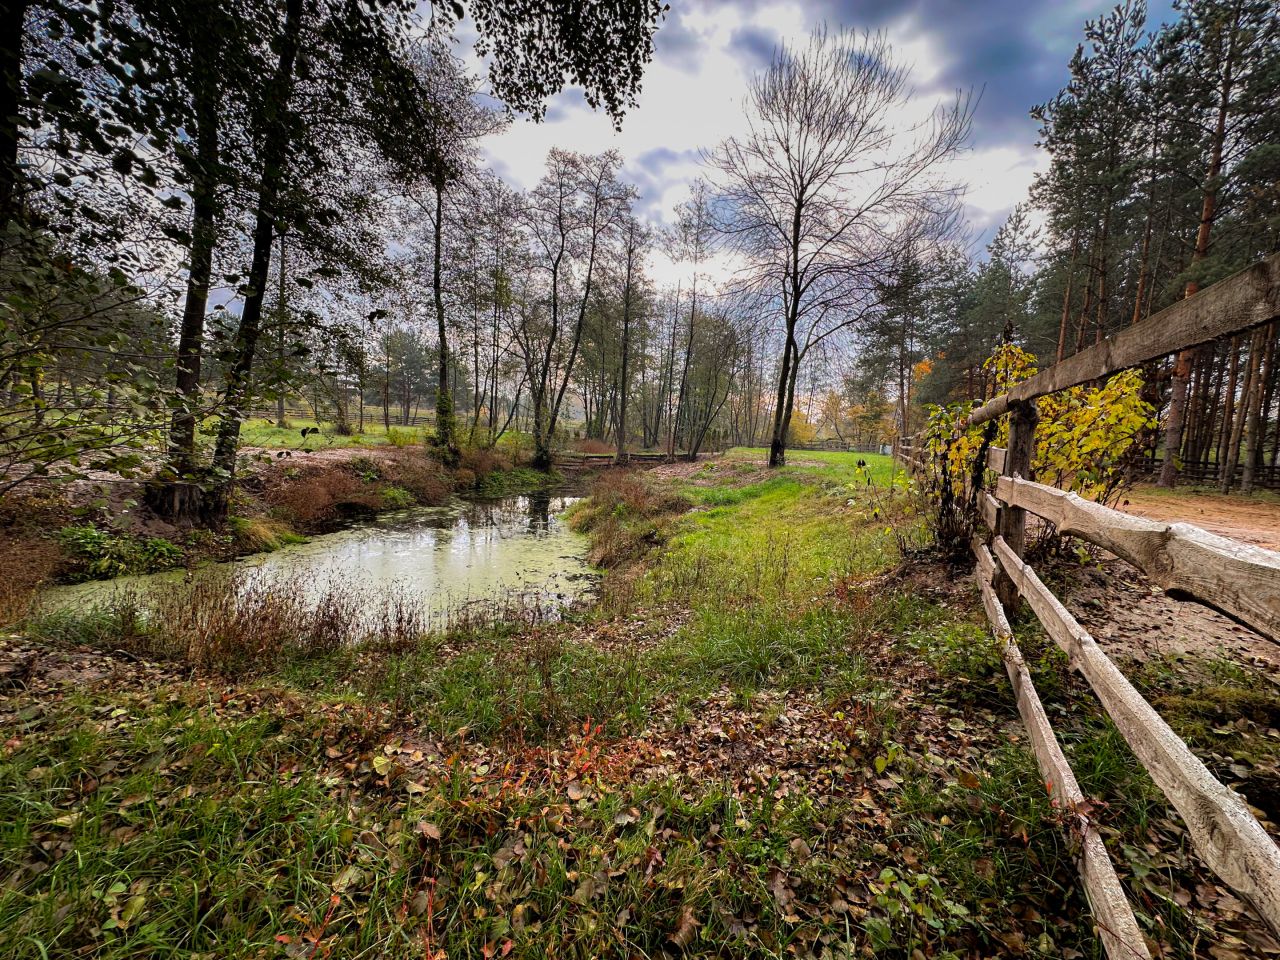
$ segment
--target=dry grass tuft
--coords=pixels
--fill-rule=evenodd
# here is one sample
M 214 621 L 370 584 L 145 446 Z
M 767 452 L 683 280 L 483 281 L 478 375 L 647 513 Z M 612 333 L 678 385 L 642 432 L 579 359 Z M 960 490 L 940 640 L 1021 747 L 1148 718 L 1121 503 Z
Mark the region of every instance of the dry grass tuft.
M 580 453 L 597 455 L 604 454 L 610 454 L 616 452 L 616 446 L 595 438 L 587 438 L 575 442 L 574 446 Z
M 356 476 L 344 465 L 307 466 L 296 475 L 273 478 L 264 493 L 264 500 L 289 521 L 305 526 L 311 526 L 364 510 L 376 510 L 380 504 L 376 489 Z
M 503 471 L 512 469 L 513 463 L 511 459 L 503 453 L 490 449 L 475 447 L 470 447 L 462 450 L 460 456 L 460 466 L 474 474 L 477 481 L 496 471 Z
M 342 583 L 328 582 L 317 591 L 303 578 L 266 577 L 241 569 L 205 571 L 176 582 L 150 585 L 145 591 L 121 590 L 87 615 L 51 613 L 32 621 L 33 632 L 127 651 L 143 657 L 183 662 L 199 672 L 234 677 L 256 676 L 272 672 L 286 663 L 326 656 L 361 643 L 386 651 L 404 651 L 420 641 L 430 630 L 419 604 L 403 593 L 388 590 L 372 596 Z
M 387 481 L 409 492 L 419 504 L 432 506 L 439 505 L 447 501 L 453 490 L 452 480 L 441 464 L 417 451 L 399 451 L 384 462 L 384 476 Z
M 598 475 L 590 488 L 590 498 L 569 518 L 573 529 L 590 534 L 591 544 L 590 560 L 593 564 L 606 568 L 617 567 L 640 558 L 651 549 L 665 540 L 667 526 L 672 519 L 690 509 L 691 503 L 681 495 L 652 483 L 641 473 L 623 470 L 609 470 Z
M 59 546 L 51 540 L 36 536 L 7 539 L 0 542 L 0 596 L 0 628 L 18 622 L 30 613 L 36 592 L 40 586 L 52 580 L 65 559 Z
M 239 548 L 246 552 L 270 552 L 290 543 L 300 542 L 303 538 L 295 532 L 289 524 L 283 521 L 267 517 L 233 517 L 230 522 L 230 526 Z

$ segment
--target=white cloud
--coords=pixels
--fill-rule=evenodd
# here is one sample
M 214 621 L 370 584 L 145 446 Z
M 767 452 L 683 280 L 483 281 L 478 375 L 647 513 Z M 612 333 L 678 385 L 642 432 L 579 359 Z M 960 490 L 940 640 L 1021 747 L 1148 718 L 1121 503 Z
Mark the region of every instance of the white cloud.
M 660 30 L 655 60 L 647 69 L 638 106 L 629 112 L 620 131 L 615 131 L 607 117 L 586 107 L 577 91 L 553 99 L 548 119 L 540 125 L 521 119 L 483 145 L 492 166 L 515 185 L 530 189 L 542 175 L 548 150 L 556 145 L 588 153 L 616 148 L 625 158 L 624 174 L 642 186 L 643 207 L 655 222 L 671 224 L 673 206 L 685 197 L 690 181 L 702 173 L 698 152 L 746 129 L 743 100 L 761 38 L 772 37 L 784 42 L 802 42 L 814 24 L 799 3 L 775 2 L 747 8 L 693 1 L 672 15 L 672 40 L 665 54 Z M 1025 194 L 1043 158 L 1029 142 L 1025 148 L 1002 146 L 976 150 L 957 159 L 951 169 L 958 180 L 967 185 L 967 208 L 976 231 L 986 235 Z M 886 33 L 902 61 L 912 66 L 911 83 L 920 93 L 901 114 L 903 124 L 920 123 L 948 92 L 937 85 L 948 58 L 939 38 L 929 32 L 928 24 L 904 18 L 890 25 Z M 659 272 L 674 279 L 675 266 Z M 754 48 L 745 39 L 757 40 Z

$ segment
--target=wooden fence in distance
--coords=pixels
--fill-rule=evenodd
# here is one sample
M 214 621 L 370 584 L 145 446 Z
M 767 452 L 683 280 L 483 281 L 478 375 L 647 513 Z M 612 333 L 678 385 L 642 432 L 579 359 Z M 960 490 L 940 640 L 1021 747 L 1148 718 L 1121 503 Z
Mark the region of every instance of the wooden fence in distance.
M 1215 778 L 1023 560 L 1027 513 L 1124 558 L 1169 593 L 1207 604 L 1280 643 L 1280 554 L 1228 540 L 1187 524 L 1164 524 L 1133 517 L 1033 481 L 1031 467 L 1039 397 L 1114 374 L 1131 367 L 1280 318 L 1280 258 L 1277 254 L 1040 373 L 971 412 L 970 426 L 1010 417 L 1008 447 L 990 449 L 980 489 L 973 492 L 987 536 L 975 535 L 976 577 L 991 628 L 1000 642 L 1017 703 L 1042 775 L 1054 801 L 1067 811 L 1081 840 L 1079 871 L 1105 951 L 1114 960 L 1150 956 L 1103 843 L 1091 823 L 1081 791 L 1059 746 L 1012 633 L 1005 610 L 1022 598 L 1086 680 L 1140 762 L 1183 818 L 1197 854 L 1229 886 L 1251 904 L 1272 930 L 1280 935 L 1280 848 L 1238 795 Z M 931 469 L 928 451 L 909 441 L 899 446 L 899 457 L 916 473 Z M 992 489 L 987 473 L 997 477 Z

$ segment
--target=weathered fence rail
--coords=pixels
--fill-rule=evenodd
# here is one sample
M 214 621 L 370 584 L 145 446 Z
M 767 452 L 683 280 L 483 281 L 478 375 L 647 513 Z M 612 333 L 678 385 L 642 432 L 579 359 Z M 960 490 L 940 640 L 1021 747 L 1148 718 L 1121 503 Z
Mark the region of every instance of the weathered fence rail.
M 1107 955 L 1114 959 L 1150 956 L 1101 840 L 1091 826 L 1083 796 L 1052 731 L 1008 623 L 1005 609 L 1024 598 L 1047 632 L 1086 680 L 1140 762 L 1183 818 L 1198 855 L 1228 885 L 1251 904 L 1272 930 L 1280 935 L 1280 848 L 1238 794 L 1217 780 L 1022 559 L 1028 514 L 1123 558 L 1168 592 L 1213 607 L 1280 643 L 1280 554 L 1229 540 L 1184 523 L 1166 524 L 1130 516 L 1034 481 L 1031 468 L 1036 424 L 1034 400 L 1222 337 L 1237 334 L 1280 317 L 1280 258 L 1277 254 L 1040 373 L 975 409 L 967 420 L 973 426 L 1009 415 L 1008 446 L 988 448 L 985 467 L 973 476 L 983 487 L 969 490 L 990 542 L 975 534 L 976 575 L 990 626 L 999 641 L 1024 725 L 1050 795 L 1067 810 L 1080 841 L 1079 870 Z M 898 456 L 915 472 L 931 469 L 925 446 L 910 440 L 898 445 Z M 986 471 L 997 475 L 993 490 L 987 483 Z

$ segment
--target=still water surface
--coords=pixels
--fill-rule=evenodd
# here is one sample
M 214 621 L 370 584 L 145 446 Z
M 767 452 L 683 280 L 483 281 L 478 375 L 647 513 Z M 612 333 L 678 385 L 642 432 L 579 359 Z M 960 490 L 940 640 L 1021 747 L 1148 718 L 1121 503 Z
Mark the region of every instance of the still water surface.
M 569 530 L 561 513 L 579 498 L 538 493 L 485 501 L 457 500 L 445 506 L 398 511 L 265 554 L 210 567 L 237 570 L 255 577 L 264 576 L 299 585 L 314 598 L 336 583 L 373 595 L 391 588 L 420 602 L 425 615 L 442 615 L 472 602 L 496 602 L 520 597 L 549 609 L 572 602 L 594 583 L 594 574 L 586 559 L 587 539 Z M 179 581 L 185 574 L 180 571 L 54 588 L 46 593 L 46 602 L 55 607 L 85 607 L 104 600 L 119 588 L 144 589 L 149 583 Z

